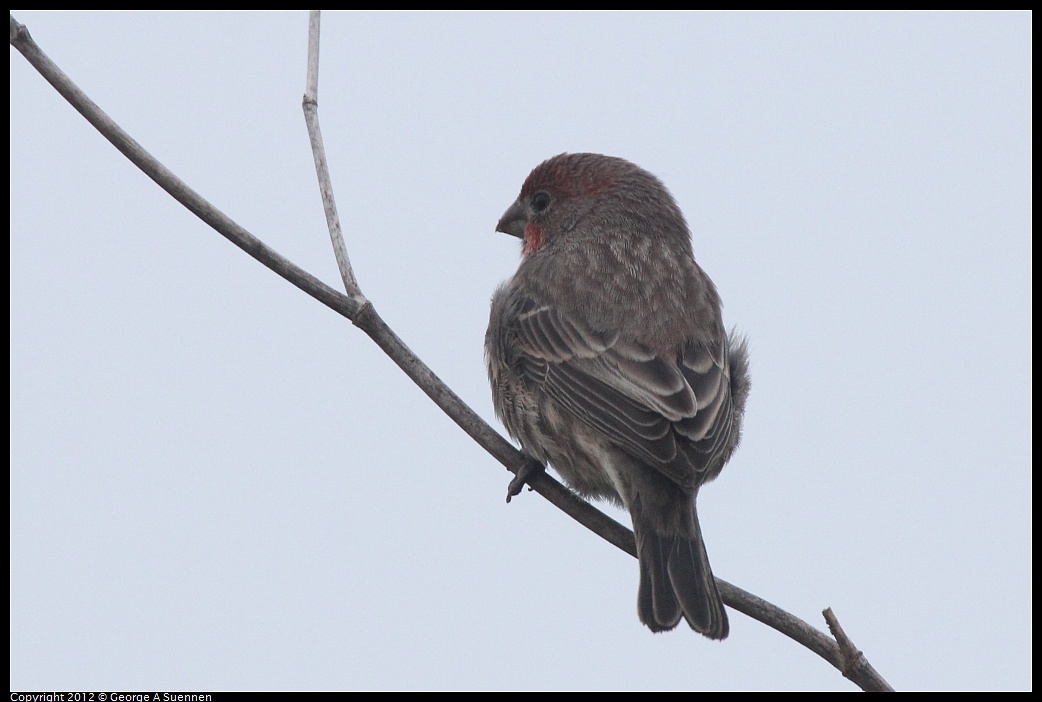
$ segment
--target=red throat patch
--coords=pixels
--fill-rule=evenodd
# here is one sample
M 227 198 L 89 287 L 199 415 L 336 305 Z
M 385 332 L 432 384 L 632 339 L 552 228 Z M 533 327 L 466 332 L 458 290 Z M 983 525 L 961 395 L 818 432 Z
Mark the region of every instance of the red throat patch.
M 545 240 L 543 234 L 541 227 L 537 224 L 533 223 L 529 223 L 526 227 L 524 232 L 522 254 L 527 255 L 533 253 L 541 248 Z

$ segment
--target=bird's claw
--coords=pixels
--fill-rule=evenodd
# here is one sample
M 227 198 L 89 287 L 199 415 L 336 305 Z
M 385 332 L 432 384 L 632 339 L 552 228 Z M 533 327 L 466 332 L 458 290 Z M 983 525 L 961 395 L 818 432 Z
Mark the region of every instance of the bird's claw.
M 545 466 L 537 461 L 533 460 L 528 460 L 522 465 L 509 484 L 507 493 L 506 502 L 509 503 L 514 496 L 518 495 L 533 476 L 545 470 Z M 528 487 L 531 491 L 531 486 Z

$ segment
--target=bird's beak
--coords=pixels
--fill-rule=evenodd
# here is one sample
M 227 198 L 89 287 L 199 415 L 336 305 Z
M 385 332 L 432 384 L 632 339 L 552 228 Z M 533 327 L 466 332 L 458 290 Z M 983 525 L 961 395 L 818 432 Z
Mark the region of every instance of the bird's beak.
M 502 216 L 496 226 L 496 231 L 508 234 L 520 238 L 524 238 L 524 232 L 528 224 L 528 220 L 523 207 L 520 201 L 515 201 Z

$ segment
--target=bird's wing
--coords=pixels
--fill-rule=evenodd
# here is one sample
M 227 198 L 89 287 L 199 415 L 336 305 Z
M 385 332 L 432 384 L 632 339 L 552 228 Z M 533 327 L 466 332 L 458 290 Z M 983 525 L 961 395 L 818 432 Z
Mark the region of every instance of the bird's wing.
M 693 489 L 706 480 L 705 472 L 712 469 L 724 447 L 732 419 L 727 347 L 726 337 L 711 344 L 690 342 L 679 350 L 677 359 L 665 358 L 635 342 L 620 338 L 617 333 L 596 332 L 553 307 L 528 301 L 518 310 L 518 338 L 525 374 L 563 408 L 634 457 L 654 467 L 677 484 Z

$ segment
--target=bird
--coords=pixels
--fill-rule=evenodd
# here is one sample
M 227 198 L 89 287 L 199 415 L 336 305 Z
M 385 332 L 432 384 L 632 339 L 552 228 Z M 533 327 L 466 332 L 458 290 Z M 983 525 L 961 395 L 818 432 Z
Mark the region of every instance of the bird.
M 694 259 L 689 228 L 672 194 L 655 175 L 622 158 L 590 153 L 564 153 L 543 161 L 526 177 L 519 194 L 498 222 L 495 230 L 521 239 L 521 260 L 515 273 L 493 293 L 484 351 L 496 415 L 527 456 L 553 468 L 582 497 L 606 500 L 625 508 L 632 520 L 639 564 L 638 617 L 652 632 L 672 631 L 683 618 L 692 629 L 711 639 L 725 639 L 730 631 L 727 615 L 711 570 L 696 511 L 698 488 L 718 475 L 739 444 L 750 383 L 747 339 L 723 326 L 720 297 L 712 281 Z

